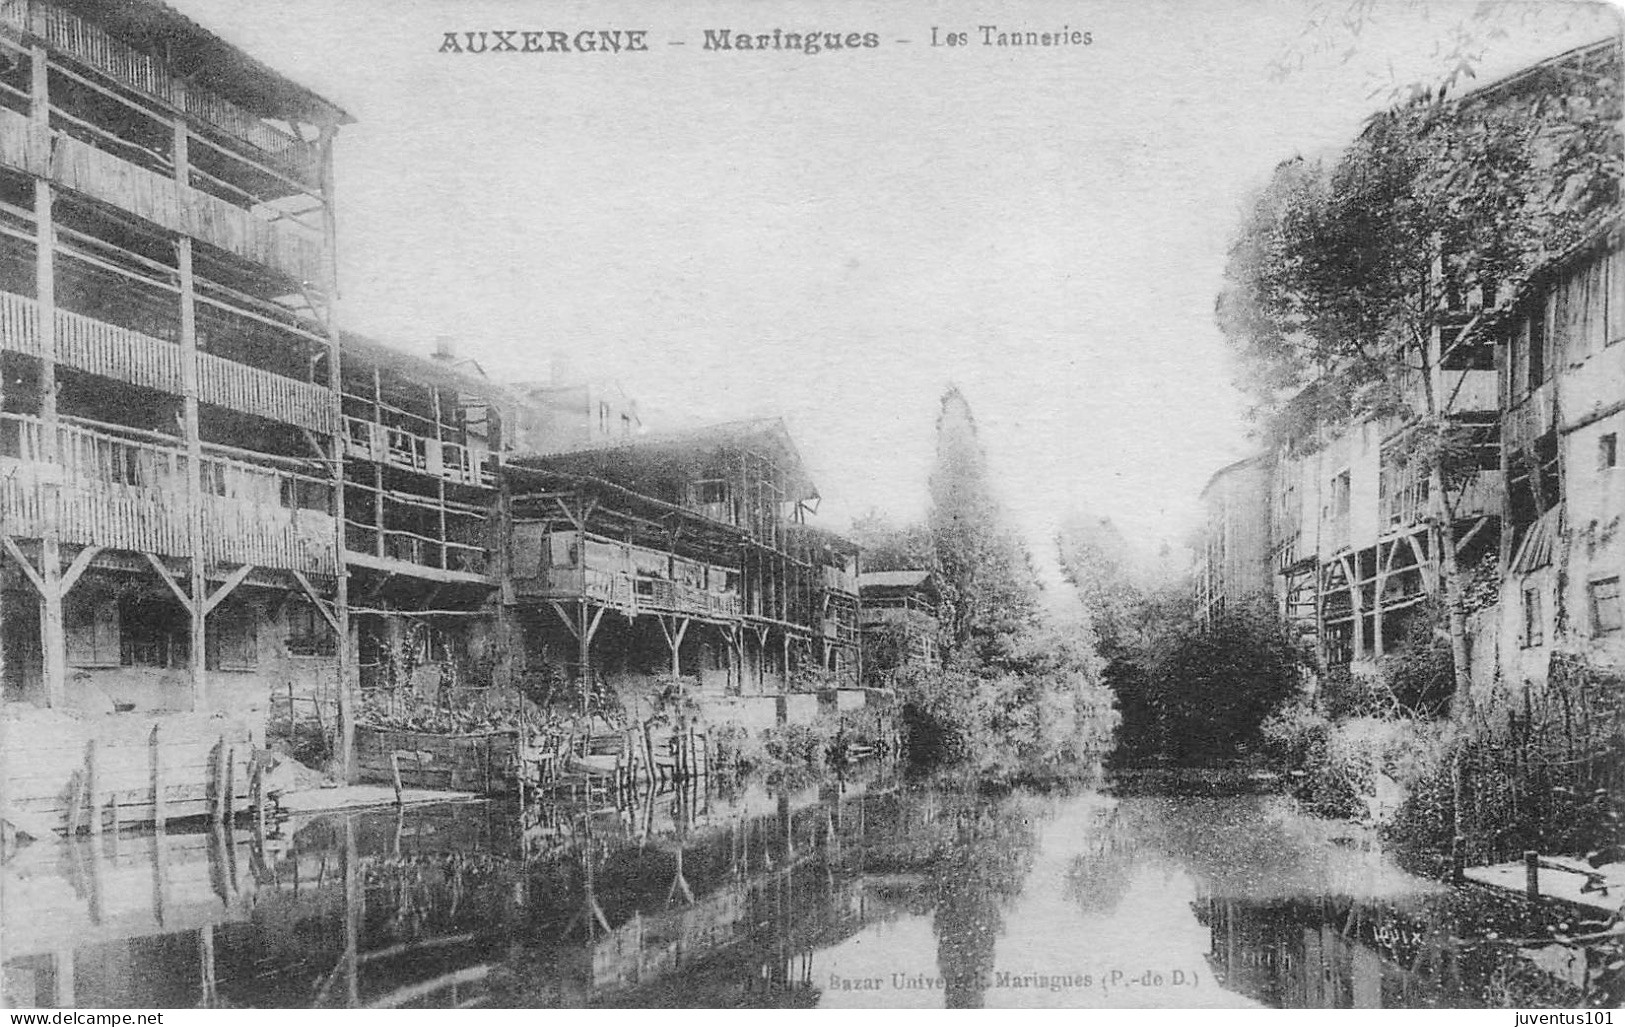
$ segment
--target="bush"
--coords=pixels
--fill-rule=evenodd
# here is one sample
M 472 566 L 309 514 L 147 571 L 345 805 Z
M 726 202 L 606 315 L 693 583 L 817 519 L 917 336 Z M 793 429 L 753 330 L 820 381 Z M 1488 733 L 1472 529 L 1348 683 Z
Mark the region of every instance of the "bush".
M 768 759 L 765 743 L 757 734 L 740 724 L 725 724 L 712 729 L 710 742 L 719 764 L 740 773 L 747 772 L 765 764 Z
M 1545 688 L 1527 686 L 1481 698 L 1470 722 L 1440 735 L 1439 743 L 1428 747 L 1413 769 L 1411 793 L 1388 830 L 1391 839 L 1412 846 L 1446 853 L 1457 830 L 1467 839 L 1474 861 L 1500 862 L 1527 850 L 1580 855 L 1618 842 L 1622 809 L 1622 770 L 1625 766 L 1625 680 L 1600 672 L 1569 656 L 1555 658 Z
M 1131 759 L 1158 756 L 1185 765 L 1201 765 L 1232 759 L 1260 740 L 1261 725 L 1300 691 L 1300 654 L 1284 625 L 1274 619 L 1249 613 L 1235 613 L 1208 627 L 1182 626 L 1167 631 L 1142 650 L 1115 653 L 1107 666 L 1107 684 L 1116 692 L 1122 716 L 1121 753 Z
M 1342 744 L 1338 730 L 1331 720 L 1306 701 L 1298 701 L 1273 715 L 1260 728 L 1260 748 L 1270 759 L 1292 776 L 1294 796 L 1311 811 L 1324 816 L 1357 817 L 1365 810 L 1364 797 L 1371 788 L 1371 766 Z
M 818 766 L 827 761 L 831 740 L 831 732 L 821 723 L 808 724 L 784 724 L 768 732 L 763 745 L 765 756 L 769 761 L 783 765 L 801 765 Z

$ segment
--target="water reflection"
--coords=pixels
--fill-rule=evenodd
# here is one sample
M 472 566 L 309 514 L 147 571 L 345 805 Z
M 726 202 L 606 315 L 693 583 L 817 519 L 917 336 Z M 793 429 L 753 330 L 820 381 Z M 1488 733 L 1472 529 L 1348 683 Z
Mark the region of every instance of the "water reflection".
M 127 835 L 26 848 L 0 874 L 5 935 L 4 996 L 9 1004 L 59 1006 L 983 1006 L 1456 1006 L 1581 1003 L 1591 971 L 1582 952 L 1532 942 L 1545 934 L 1519 902 L 1442 888 L 1404 873 L 1369 839 L 1296 815 L 1271 796 L 1185 797 L 1083 788 L 1064 794 L 988 794 L 947 783 L 911 784 L 880 766 L 844 780 L 672 792 L 589 806 L 470 803 L 308 818 L 266 835 L 240 830 L 163 837 Z

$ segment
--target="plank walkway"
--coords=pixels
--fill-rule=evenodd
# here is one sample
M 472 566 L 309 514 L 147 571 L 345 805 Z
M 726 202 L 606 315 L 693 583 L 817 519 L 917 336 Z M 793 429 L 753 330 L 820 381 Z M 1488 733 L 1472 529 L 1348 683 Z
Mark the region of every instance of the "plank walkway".
M 396 794 L 392 786 L 360 784 L 330 788 L 314 788 L 284 793 L 278 801 L 284 811 L 297 814 L 336 811 L 378 806 L 393 806 L 397 804 Z M 460 801 L 479 798 L 475 792 L 420 789 L 403 789 L 400 799 L 402 805 Z
M 1538 872 L 1537 884 L 1540 897 L 1563 901 L 1605 913 L 1618 913 L 1625 904 L 1625 863 L 1615 863 L 1593 868 L 1583 861 L 1569 857 L 1541 856 L 1542 865 Z M 1522 860 L 1493 865 L 1465 868 L 1464 877 L 1475 883 L 1523 894 L 1527 892 L 1526 866 Z M 1602 874 L 1606 890 L 1581 891 L 1588 879 L 1587 874 Z M 1566 866 L 1577 872 L 1555 869 L 1549 865 Z

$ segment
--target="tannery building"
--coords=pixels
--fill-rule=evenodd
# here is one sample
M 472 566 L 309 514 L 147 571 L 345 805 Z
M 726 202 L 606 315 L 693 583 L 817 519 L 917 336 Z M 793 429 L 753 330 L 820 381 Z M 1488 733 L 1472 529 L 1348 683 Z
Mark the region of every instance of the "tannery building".
M 1613 667 L 1625 666 L 1618 582 L 1625 558 L 1616 537 L 1625 495 L 1615 453 L 1625 405 L 1625 367 L 1620 361 L 1625 284 L 1619 211 L 1610 207 L 1595 211 L 1580 243 L 1545 258 L 1525 283 L 1449 289 L 1431 341 L 1432 381 L 1406 380 L 1399 390 L 1414 402 L 1430 384 L 1441 414 L 1467 444 L 1451 456 L 1445 502 L 1431 494 L 1429 475 L 1407 452 L 1406 437 L 1416 423 L 1405 416 L 1374 418 L 1277 438 L 1263 454 L 1218 472 L 1209 487 L 1197 586 L 1201 607 L 1208 611 L 1265 591 L 1328 667 L 1371 666 L 1405 642 L 1444 574 L 1438 525 L 1448 519 L 1469 630 L 1474 687 L 1545 680 L 1555 658 L 1571 653 Z M 1619 41 L 1609 40 L 1559 56 L 1460 99 L 1456 108 L 1528 102 L 1572 72 L 1618 81 Z M 1259 529 L 1238 535 L 1233 515 L 1239 501 Z M 1320 400 L 1313 384 L 1289 402 L 1309 406 Z
M 780 421 L 743 422 L 683 433 L 650 434 L 624 391 L 561 380 L 537 387 L 498 387 L 444 343 L 433 358 L 415 357 L 335 327 L 333 144 L 348 115 L 161 3 L 0 0 L 0 666 L 4 703 L 0 802 L 9 820 L 68 827 L 219 812 L 248 795 L 253 752 L 313 729 L 344 774 L 360 697 L 380 690 L 434 700 L 444 689 L 514 688 L 552 678 L 582 697 L 602 678 L 627 689 L 664 674 L 721 697 L 826 690 L 860 681 L 858 552 L 850 542 L 806 523 L 818 494 Z

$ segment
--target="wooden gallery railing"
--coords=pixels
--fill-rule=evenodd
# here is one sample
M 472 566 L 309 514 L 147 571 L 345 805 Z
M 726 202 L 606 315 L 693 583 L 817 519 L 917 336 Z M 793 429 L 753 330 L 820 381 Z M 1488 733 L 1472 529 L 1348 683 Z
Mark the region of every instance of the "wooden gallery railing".
M 129 329 L 60 309 L 56 313 L 56 360 L 63 365 L 178 396 L 182 388 L 182 354 L 178 345 Z M 331 432 L 336 420 L 327 389 L 319 385 L 300 381 L 201 351 L 198 355 L 199 401 L 310 429 L 323 435 Z M 38 306 L 32 298 L 0 292 L 0 349 L 41 356 Z
M 442 441 L 366 418 L 345 415 L 346 451 L 349 456 L 442 478 L 455 483 L 480 487 L 495 487 L 495 473 L 489 458 L 482 460 L 471 447 L 454 442 Z
M 324 266 L 322 239 L 290 218 L 272 222 L 249 210 L 177 182 L 173 178 L 146 169 L 59 131 L 46 138 L 22 114 L 0 107 L 0 161 L 23 172 L 45 176 L 63 187 L 129 211 L 168 230 L 188 235 L 250 261 L 277 269 L 299 281 L 320 281 Z
M 314 175 L 314 150 L 307 142 L 245 110 L 209 90 L 190 83 L 182 93 L 163 61 L 140 51 L 109 35 L 99 26 L 41 0 L 0 0 L 0 22 L 19 29 L 41 31 L 48 42 L 54 47 L 119 82 L 174 107 L 184 106 L 187 114 L 242 143 L 246 143 L 290 174 L 306 177 Z M 38 14 L 31 20 L 30 9 Z
M 58 425 L 56 462 L 47 461 L 44 425 L 36 418 L 7 414 L 0 417 L 0 521 L 9 535 L 36 538 L 52 528 L 63 542 L 179 557 L 191 555 L 186 478 L 187 458 L 179 447 L 137 441 L 77 426 Z M 208 561 L 291 569 L 326 575 L 334 573 L 333 518 L 324 512 L 287 506 L 300 491 L 294 484 L 325 481 L 217 456 L 206 456 L 202 463 L 204 550 Z

